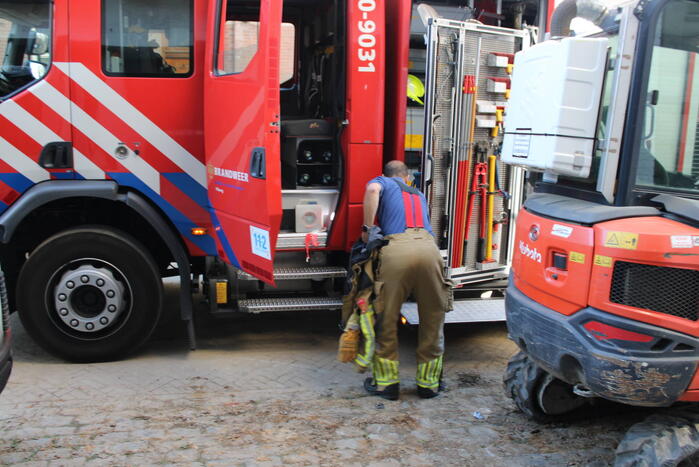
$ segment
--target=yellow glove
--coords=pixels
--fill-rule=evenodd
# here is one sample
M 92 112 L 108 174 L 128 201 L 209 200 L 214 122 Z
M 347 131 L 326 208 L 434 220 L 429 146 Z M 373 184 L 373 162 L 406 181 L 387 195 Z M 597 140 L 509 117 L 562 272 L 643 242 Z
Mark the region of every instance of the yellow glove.
M 358 329 L 348 329 L 342 333 L 339 341 L 338 356 L 338 361 L 345 363 L 352 362 L 357 356 L 359 346 L 360 332 Z

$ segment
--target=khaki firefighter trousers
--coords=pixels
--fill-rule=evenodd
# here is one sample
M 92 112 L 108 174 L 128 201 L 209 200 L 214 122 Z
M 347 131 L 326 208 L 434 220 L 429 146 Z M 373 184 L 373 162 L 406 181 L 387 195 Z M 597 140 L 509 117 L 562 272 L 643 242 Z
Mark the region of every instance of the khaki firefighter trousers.
M 376 312 L 376 350 L 372 366 L 375 381 L 379 388 L 399 382 L 398 369 L 398 347 L 397 330 L 401 307 L 411 293 L 418 304 L 419 321 L 417 353 L 418 370 L 416 379 L 418 386 L 437 389 L 442 370 L 442 357 L 444 350 L 443 326 L 446 312 L 451 305 L 451 286 L 443 279 L 443 260 L 432 235 L 424 229 L 409 228 L 404 233 L 385 236 L 389 243 L 380 250 L 379 267 L 374 287 L 378 300 L 373 301 Z

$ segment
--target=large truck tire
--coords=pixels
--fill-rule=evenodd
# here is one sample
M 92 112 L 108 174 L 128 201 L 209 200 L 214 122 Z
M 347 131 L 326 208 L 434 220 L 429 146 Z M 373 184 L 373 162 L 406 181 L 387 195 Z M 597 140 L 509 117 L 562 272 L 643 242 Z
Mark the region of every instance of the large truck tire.
M 665 413 L 652 415 L 643 421 L 633 425 L 621 441 L 616 450 L 615 467 L 643 467 L 694 466 L 699 465 L 699 413 L 686 410 L 672 410 Z
M 554 377 L 540 367 L 529 358 L 526 353 L 520 351 L 509 360 L 504 378 L 504 384 L 506 395 L 512 399 L 517 407 L 521 411 L 529 418 L 539 422 L 548 422 L 559 421 L 569 418 L 578 411 L 576 410 L 587 403 L 584 399 L 574 395 L 570 385 Z
M 159 319 L 162 305 L 163 286 L 155 261 L 141 243 L 127 233 L 108 227 L 97 226 L 71 229 L 61 232 L 46 240 L 33 251 L 21 269 L 17 286 L 17 301 L 20 318 L 28 333 L 47 351 L 66 360 L 78 362 L 106 361 L 122 358 L 138 349 L 152 333 Z

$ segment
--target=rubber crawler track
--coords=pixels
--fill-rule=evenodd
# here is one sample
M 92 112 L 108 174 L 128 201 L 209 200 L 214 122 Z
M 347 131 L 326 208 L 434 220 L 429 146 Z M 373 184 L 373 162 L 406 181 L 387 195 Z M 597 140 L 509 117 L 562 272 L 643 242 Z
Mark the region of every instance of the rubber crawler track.
M 677 466 L 681 461 L 693 458 L 685 464 L 690 466 L 699 465 L 699 456 L 695 455 L 699 452 L 699 412 L 685 410 L 673 410 L 663 413 L 651 415 L 647 419 L 632 426 L 617 447 L 614 467 L 660 467 Z

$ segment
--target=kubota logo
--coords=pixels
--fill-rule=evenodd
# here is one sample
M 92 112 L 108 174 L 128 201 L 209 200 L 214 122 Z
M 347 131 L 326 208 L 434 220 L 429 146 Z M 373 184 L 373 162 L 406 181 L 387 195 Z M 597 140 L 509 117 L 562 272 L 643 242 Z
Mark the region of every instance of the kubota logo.
M 521 254 L 537 262 L 542 263 L 542 256 L 536 248 L 532 249 L 525 243 L 520 240 L 519 245 L 519 249 Z

